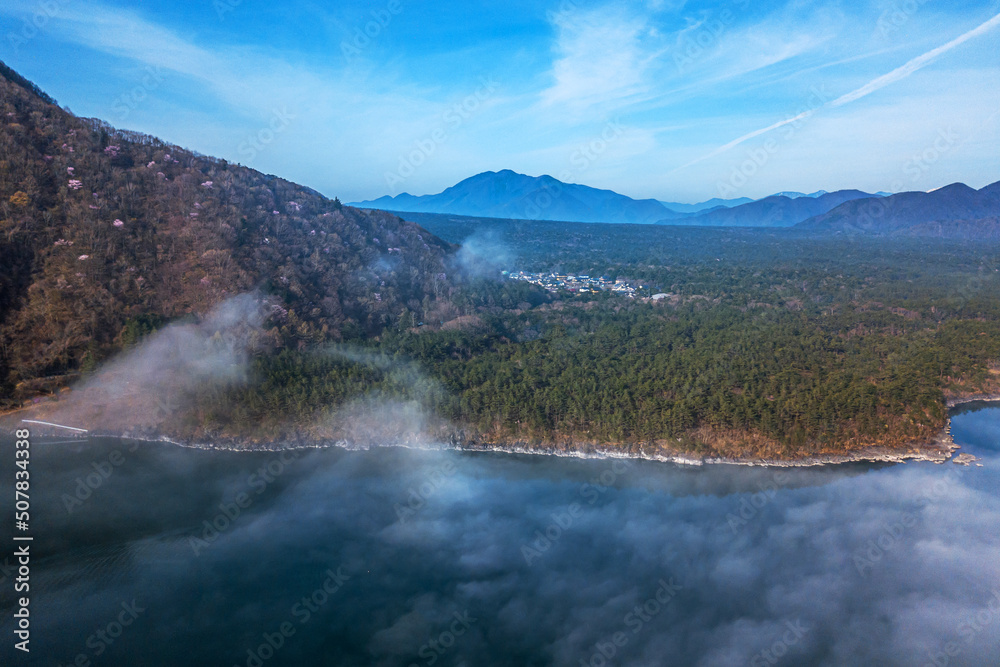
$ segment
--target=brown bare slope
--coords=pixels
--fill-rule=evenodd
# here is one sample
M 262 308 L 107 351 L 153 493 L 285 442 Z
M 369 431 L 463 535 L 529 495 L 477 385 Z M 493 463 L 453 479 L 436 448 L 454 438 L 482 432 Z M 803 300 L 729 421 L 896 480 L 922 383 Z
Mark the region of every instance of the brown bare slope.
M 111 355 L 126 340 L 163 321 L 194 312 L 204 312 L 224 298 L 259 288 L 284 305 L 272 323 L 274 336 L 294 345 L 374 333 L 393 322 L 408 321 L 442 290 L 446 258 L 452 248 L 423 229 L 386 212 L 353 210 L 295 183 L 173 146 L 153 137 L 114 129 L 100 120 L 76 118 L 0 62 L 0 404 L 11 404 L 17 384 L 46 382 L 40 378 L 59 377 Z

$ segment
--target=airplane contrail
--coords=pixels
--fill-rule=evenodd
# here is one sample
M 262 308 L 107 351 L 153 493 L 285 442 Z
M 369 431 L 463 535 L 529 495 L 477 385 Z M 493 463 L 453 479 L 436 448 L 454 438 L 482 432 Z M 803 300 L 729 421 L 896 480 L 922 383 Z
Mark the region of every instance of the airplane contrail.
M 671 174 L 716 156 L 755 137 L 781 127 L 790 123 L 797 122 L 812 115 L 824 106 L 839 107 L 862 98 L 884 87 L 907 77 L 942 55 L 969 40 L 985 33 L 1000 25 L 1000 13 L 982 24 L 945 44 L 912 59 L 903 65 L 832 101 L 815 109 L 804 112 L 794 117 L 780 121 L 769 126 L 746 134 L 722 146 L 707 154 L 673 170 Z
M 52 426 L 85 433 L 89 430 L 69 426 L 61 425 L 53 423 L 43 421 L 26 419 L 21 419 L 22 422 L 38 424 Z
M 710 153 L 694 160 L 674 170 L 677 171 L 694 165 L 723 153 L 736 146 L 757 136 L 764 134 L 788 124 L 800 121 L 814 114 L 816 110 L 810 110 L 801 113 L 794 117 L 777 122 L 767 127 L 753 131 L 734 140 L 716 149 Z
M 885 86 L 905 78 L 931 62 L 939 56 L 971 39 L 987 32 L 1000 24 L 1000 13 L 986 22 L 943 45 L 912 59 L 902 66 L 831 102 L 830 106 L 837 107 L 852 102 L 880 89 Z

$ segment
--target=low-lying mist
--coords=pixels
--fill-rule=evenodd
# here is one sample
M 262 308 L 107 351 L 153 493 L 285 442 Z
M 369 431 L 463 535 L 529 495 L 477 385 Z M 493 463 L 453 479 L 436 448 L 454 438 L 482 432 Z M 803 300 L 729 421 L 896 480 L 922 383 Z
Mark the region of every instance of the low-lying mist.
M 953 429 L 965 449 L 983 458 L 983 468 L 923 463 L 786 470 L 717 466 L 690 468 L 645 461 L 607 461 L 396 449 L 350 452 L 335 449 L 289 453 L 194 452 L 161 445 L 142 446 L 69 516 L 57 496 L 107 453 L 98 446 L 73 451 L 41 450 L 34 464 L 52 491 L 38 503 L 53 538 L 72 535 L 74 550 L 53 549 L 37 570 L 40 633 L 53 660 L 68 662 L 100 622 L 113 619 L 122 600 L 135 600 L 149 612 L 105 657 L 110 665 L 153 655 L 143 664 L 238 665 L 287 619 L 296 629 L 268 665 L 609 665 L 725 667 L 733 665 L 853 665 L 978 667 L 995 664 L 1000 651 L 1000 484 L 1000 428 L 996 409 L 961 414 Z M 340 567 L 350 579 L 302 624 L 288 615 L 293 606 Z M 241 493 L 254 499 L 195 555 L 189 541 Z
M 354 398 L 341 405 L 333 406 L 320 416 L 314 432 L 316 436 L 325 441 L 337 441 L 344 446 L 365 448 L 383 445 L 438 446 L 453 431 L 450 423 L 434 414 L 431 405 L 446 391 L 439 382 L 423 373 L 415 363 L 346 345 L 325 347 L 322 353 L 345 362 L 375 369 L 384 375 L 387 388 Z
M 246 381 L 248 355 L 260 339 L 261 328 L 270 307 L 261 294 L 249 293 L 228 299 L 200 318 L 171 324 L 152 334 L 132 348 L 105 363 L 75 386 L 69 396 L 54 404 L 46 404 L 38 413 L 46 420 L 91 430 L 119 432 L 154 427 L 162 424 L 189 407 L 192 394 L 207 387 L 232 385 Z
M 463 240 L 460 248 L 453 258 L 455 267 L 465 278 L 497 278 L 502 270 L 511 270 L 516 259 L 516 253 L 508 244 L 502 241 L 496 233 L 490 230 L 483 230 L 475 233 Z

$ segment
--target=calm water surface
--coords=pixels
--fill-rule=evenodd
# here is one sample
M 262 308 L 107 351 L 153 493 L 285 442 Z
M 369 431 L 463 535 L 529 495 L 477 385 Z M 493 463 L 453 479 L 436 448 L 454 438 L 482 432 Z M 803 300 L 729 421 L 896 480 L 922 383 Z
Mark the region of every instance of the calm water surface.
M 259 666 L 279 665 L 1000 665 L 1000 409 L 977 407 L 955 416 L 952 432 L 965 451 L 982 457 L 983 467 L 923 464 L 781 470 L 720 466 L 689 468 L 665 464 L 388 449 L 364 452 L 312 450 L 290 454 L 214 452 L 112 440 L 34 443 L 32 465 L 31 656 L 13 651 L 13 572 L 0 569 L 0 664 Z M 13 442 L 3 440 L 1 497 L 13 498 Z M 3 502 L 3 556 L 11 554 L 12 503 Z

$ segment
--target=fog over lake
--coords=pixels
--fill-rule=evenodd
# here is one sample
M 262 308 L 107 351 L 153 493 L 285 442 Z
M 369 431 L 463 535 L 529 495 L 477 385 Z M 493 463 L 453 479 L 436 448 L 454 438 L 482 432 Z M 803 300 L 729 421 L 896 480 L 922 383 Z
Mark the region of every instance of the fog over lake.
M 397 449 L 238 453 L 113 440 L 32 444 L 32 662 L 41 665 L 611 665 L 988 665 L 1000 662 L 1000 408 L 970 407 L 953 419 L 953 432 L 963 451 L 982 457 L 982 467 L 923 463 L 775 469 L 728 466 L 684 467 L 669 464 Z M 0 664 L 12 657 L 12 570 L 3 568 Z M 13 495 L 13 455 L 3 457 L 0 493 Z M 12 517 L 2 517 L 8 544 Z

